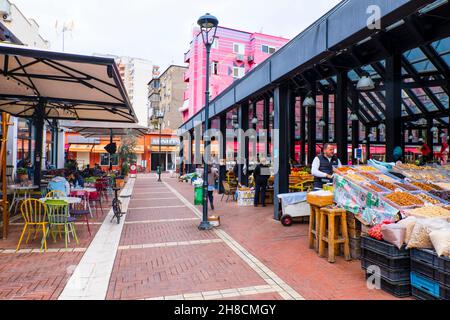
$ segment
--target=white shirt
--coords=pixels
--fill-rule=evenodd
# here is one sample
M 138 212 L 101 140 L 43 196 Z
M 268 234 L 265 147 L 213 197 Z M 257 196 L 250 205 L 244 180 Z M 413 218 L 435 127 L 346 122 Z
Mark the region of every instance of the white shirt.
M 316 157 L 313 162 L 312 165 L 312 172 L 311 170 L 312 175 L 318 178 L 325 178 L 327 177 L 327 173 L 326 173 L 319 171 L 320 165 L 320 161 L 319 157 Z M 338 167 L 341 167 L 342 165 L 339 159 L 338 160 Z M 332 159 L 325 156 L 325 157 L 330 163 Z

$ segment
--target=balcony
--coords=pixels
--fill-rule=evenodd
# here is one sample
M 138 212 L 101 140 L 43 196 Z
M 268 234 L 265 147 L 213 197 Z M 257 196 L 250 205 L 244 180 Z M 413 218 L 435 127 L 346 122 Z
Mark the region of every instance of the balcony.
M 243 62 L 245 60 L 245 56 L 242 54 L 236 54 L 236 61 L 241 62 Z
M 190 49 L 189 51 L 187 51 L 184 55 L 184 62 L 186 63 L 190 63 L 191 53 Z
M 188 83 L 189 81 L 190 83 L 190 72 L 188 71 L 184 73 L 184 82 Z

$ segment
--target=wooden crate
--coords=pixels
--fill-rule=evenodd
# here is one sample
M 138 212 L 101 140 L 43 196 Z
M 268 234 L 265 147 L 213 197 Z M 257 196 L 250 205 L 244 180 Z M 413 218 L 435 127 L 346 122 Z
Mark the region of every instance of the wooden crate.
M 350 238 L 350 250 L 352 259 L 360 259 L 361 255 L 361 238 Z
M 313 195 L 309 193 L 308 195 L 307 193 L 307 202 L 312 205 L 314 206 L 321 207 L 325 207 L 333 204 L 334 202 L 334 197 L 333 195 L 327 196 L 319 196 Z

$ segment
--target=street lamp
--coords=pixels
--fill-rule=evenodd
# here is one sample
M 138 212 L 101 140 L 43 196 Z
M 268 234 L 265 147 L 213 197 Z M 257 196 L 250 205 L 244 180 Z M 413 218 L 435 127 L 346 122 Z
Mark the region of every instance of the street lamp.
M 201 33 L 204 44 L 206 48 L 206 79 L 205 102 L 205 132 L 208 132 L 210 127 L 209 112 L 210 97 L 209 86 L 209 65 L 211 48 L 214 42 L 219 22 L 217 18 L 208 13 L 205 15 L 200 17 L 197 22 L 201 29 Z M 199 226 L 199 230 L 210 230 L 212 227 L 208 220 L 207 194 L 208 188 L 208 166 L 206 152 L 210 143 L 210 140 L 205 140 L 205 151 L 203 163 L 204 163 L 203 194 L 203 215 L 201 224 Z
M 157 113 L 156 119 L 158 120 L 159 134 L 159 145 L 158 164 L 157 170 L 158 176 L 158 182 L 162 182 L 161 177 L 161 170 L 162 172 L 161 163 L 161 149 L 162 125 L 164 117 L 164 113 L 161 111 Z

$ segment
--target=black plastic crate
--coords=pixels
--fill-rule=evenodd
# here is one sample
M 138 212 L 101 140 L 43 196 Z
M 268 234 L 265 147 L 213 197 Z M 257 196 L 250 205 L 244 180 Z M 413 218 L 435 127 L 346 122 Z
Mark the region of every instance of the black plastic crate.
M 394 258 L 377 253 L 377 252 L 366 249 L 361 249 L 361 260 L 365 260 L 367 259 L 374 263 L 373 264 L 378 266 L 396 270 L 406 270 L 410 271 L 410 258 Z
M 409 268 L 407 269 L 400 269 L 396 270 L 380 266 L 381 277 L 386 280 L 393 283 L 404 282 L 404 283 L 409 282 L 410 282 L 410 272 Z M 368 259 L 363 259 L 365 260 L 361 260 L 362 269 L 366 270 L 371 266 L 376 265 L 378 264 Z
M 440 289 L 440 294 L 441 300 L 450 300 L 450 288 L 445 286 L 441 286 Z
M 444 286 L 450 288 L 450 273 L 446 273 L 439 270 L 439 279 L 437 279 L 443 287 Z
M 411 259 L 422 263 L 428 264 L 428 265 L 438 269 L 442 272 L 446 273 L 450 273 L 450 259 L 442 257 L 438 257 L 438 256 L 434 251 L 426 249 L 415 249 L 411 250 Z
M 437 300 L 441 300 L 425 292 L 414 287 L 412 287 L 412 296 L 417 299 L 420 300 L 432 301 Z
M 389 243 L 383 241 L 379 241 L 375 239 L 365 236 L 361 237 L 361 248 L 373 251 L 391 258 L 410 258 L 410 250 L 407 250 L 405 245 L 400 251 L 396 246 Z
M 428 265 L 430 264 L 420 262 L 413 259 L 411 259 L 411 272 L 413 272 L 418 273 L 427 277 L 433 280 L 438 281 L 440 280 L 440 273 L 438 269 L 433 266 Z
M 398 282 L 394 283 L 386 280 L 386 279 L 381 278 L 381 289 L 386 292 L 396 297 L 401 298 L 406 298 L 411 296 L 411 290 L 412 288 L 409 282 Z M 367 274 L 366 275 L 366 279 L 369 279 L 368 278 L 373 275 Z

